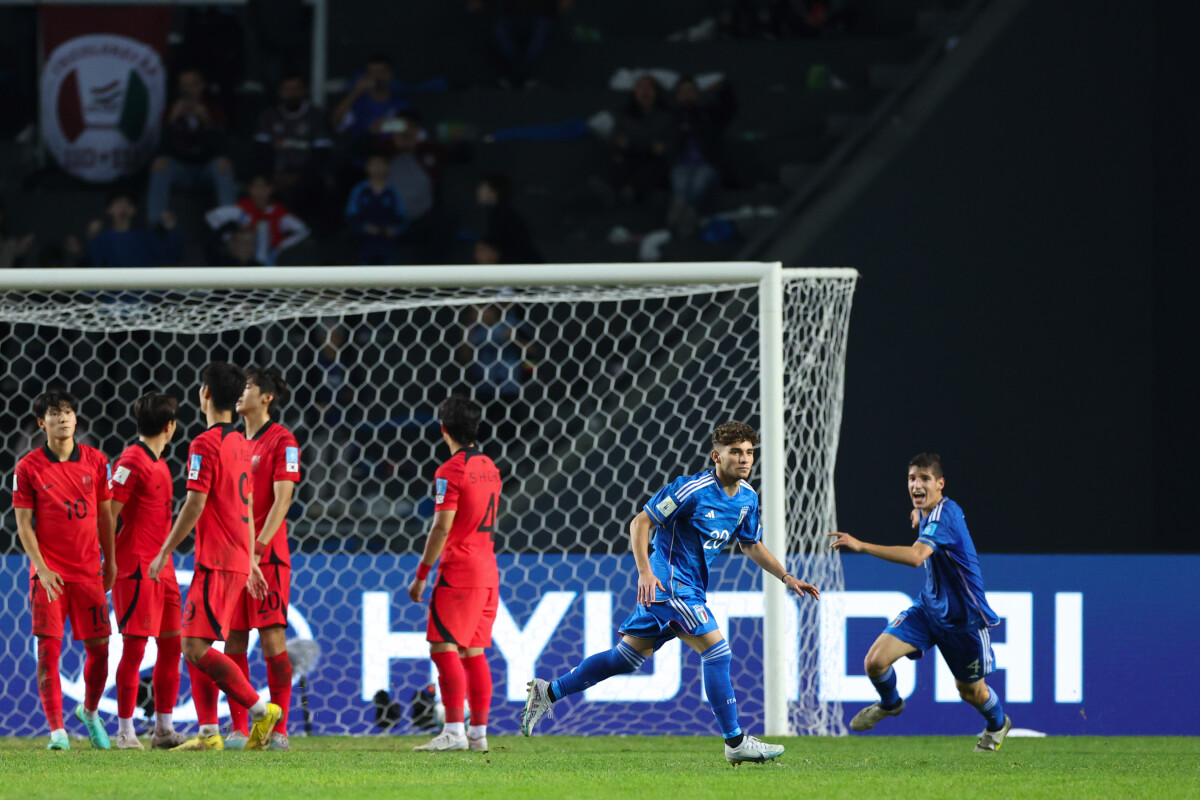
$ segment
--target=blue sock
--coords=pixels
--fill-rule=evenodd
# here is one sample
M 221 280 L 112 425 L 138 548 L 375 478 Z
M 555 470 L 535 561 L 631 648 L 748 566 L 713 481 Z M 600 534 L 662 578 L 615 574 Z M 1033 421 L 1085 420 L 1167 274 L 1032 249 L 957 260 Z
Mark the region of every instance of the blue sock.
M 881 697 L 880 705 L 889 709 L 901 702 L 901 698 L 896 688 L 897 680 L 894 668 L 890 666 L 883 675 L 869 678 Z
M 741 735 L 742 731 L 738 722 L 737 706 L 730 678 L 731 652 L 727 641 L 723 640 L 701 653 L 703 673 L 707 696 L 724 738 L 732 739 Z
M 981 705 L 975 707 L 987 722 L 987 729 L 990 731 L 1000 730 L 1004 725 L 1005 714 L 997 693 L 989 687 L 989 698 Z
M 645 661 L 645 657 L 621 640 L 613 649 L 595 654 L 587 658 L 567 674 L 553 681 L 549 687 L 550 699 L 556 701 L 568 695 L 579 692 L 614 675 L 631 673 L 637 670 Z

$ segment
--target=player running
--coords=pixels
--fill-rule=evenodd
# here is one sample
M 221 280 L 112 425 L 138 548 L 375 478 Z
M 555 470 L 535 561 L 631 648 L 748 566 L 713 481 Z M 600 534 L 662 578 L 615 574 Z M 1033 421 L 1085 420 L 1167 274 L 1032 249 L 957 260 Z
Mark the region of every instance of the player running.
M 75 715 L 86 727 L 92 748 L 110 749 L 110 742 L 97 709 L 107 678 L 110 625 L 106 593 L 117 577 L 110 505 L 110 468 L 104 455 L 94 448 L 75 442 L 78 400 L 65 390 L 51 390 L 34 398 L 33 409 L 39 427 L 46 432 L 46 444 L 21 458 L 15 468 L 13 502 L 19 539 L 30 560 L 30 603 L 33 633 L 37 638 L 37 683 L 50 731 L 49 750 L 70 750 L 63 722 L 59 664 L 65 619 L 69 617 L 74 640 L 84 642 L 86 657 L 84 666 L 85 700 L 75 708 Z
M 118 724 L 117 749 L 144 749 L 134 730 L 133 718 L 140 681 L 139 675 L 148 637 L 155 637 L 157 653 L 153 674 L 153 695 L 156 713 L 151 747 L 169 749 L 183 743 L 186 737 L 173 729 L 173 713 L 180 685 L 181 625 L 181 594 L 170 558 L 156 580 L 149 579 L 149 568 L 170 531 L 173 511 L 173 477 L 163 453 L 176 432 L 178 403 L 175 398 L 152 390 L 138 399 L 132 407 L 139 431 L 138 441 L 128 446 L 117 460 L 113 475 L 113 520 L 121 519 L 122 525 L 115 539 L 119 571 L 112 593 L 113 607 L 124 642 L 116 674 Z
M 278 371 L 251 366 L 245 370 L 246 382 L 235 408 L 245 421 L 245 435 L 253 447 L 252 468 L 254 495 L 258 500 L 255 511 L 255 556 L 267 584 L 265 597 L 257 600 L 244 590 L 234 612 L 224 651 L 249 679 L 247 651 L 250 628 L 257 628 L 266 665 L 271 702 L 281 707 L 281 717 L 269 737 L 268 750 L 290 750 L 286 726 L 292 686 L 292 669 L 286 646 L 287 616 L 290 592 L 290 564 L 286 518 L 300 474 L 299 444 L 291 431 L 271 418 L 272 409 L 277 409 L 288 393 L 288 387 Z M 242 749 L 248 738 L 248 713 L 245 707 L 229 699 L 232 731 L 225 741 L 225 749 Z
M 420 603 L 430 569 L 440 559 L 436 582 L 431 596 L 427 632 L 432 659 L 437 667 L 445 715 L 445 729 L 428 743 L 413 748 L 420 751 L 487 750 L 486 731 L 492 692 L 492 676 L 483 650 L 491 646 L 491 636 L 498 605 L 498 570 L 493 548 L 501 487 L 501 475 L 492 460 L 478 449 L 476 444 L 482 413 L 480 406 L 462 395 L 452 395 L 438 407 L 442 436 L 452 455 L 435 473 L 435 516 L 416 575 L 409 588 L 409 598 Z M 472 725 L 464 731 L 464 699 L 469 699 Z
M 975 748 L 978 753 L 998 751 L 1013 724 L 1004 712 L 998 695 L 985 684 L 984 678 L 994 670 L 994 657 L 988 629 L 1000 621 L 988 604 L 976 552 L 961 507 L 943 495 L 945 480 L 940 456 L 926 453 L 915 456 L 908 465 L 908 490 L 912 502 L 911 525 L 919 530 L 917 540 L 910 546 L 884 546 L 863 542 L 844 532 L 830 533 L 833 548 L 865 553 L 897 564 L 926 567 L 926 586 L 915 604 L 897 617 L 873 643 L 864 660 L 865 671 L 882 699 L 858 712 L 849 724 L 852 730 L 865 732 L 887 717 L 899 715 L 906 705 L 896 689 L 896 676 L 892 664 L 900 658 L 919 659 L 925 651 L 936 645 L 953 673 L 960 696 L 980 712 L 987 724 Z
M 231 658 L 211 647 L 214 641 L 224 640 L 244 587 L 254 598 L 264 598 L 266 583 L 256 561 L 252 559 L 254 532 L 251 465 L 252 447 L 232 423 L 233 409 L 246 384 L 243 371 L 226 363 L 211 363 L 201 371 L 200 406 L 209 428 L 190 442 L 187 465 L 187 497 L 165 542 L 149 568 L 149 578 L 157 581 L 169 562 L 174 549 L 196 527 L 195 569 L 183 611 L 182 650 L 189 667 L 193 699 L 200 727 L 198 736 L 173 749 L 180 750 L 224 749 L 217 716 L 218 686 L 228 698 L 248 707 L 255 720 L 244 749 L 261 750 L 282 712 L 278 706 L 262 700 Z
M 676 480 L 653 496 L 629 525 L 637 571 L 637 607 L 618 629 L 623 638 L 613 649 L 590 656 L 571 671 L 551 682 L 535 677 L 529 684 L 529 694 L 521 719 L 522 734 L 530 736 L 536 723 L 557 701 L 615 675 L 634 672 L 661 646 L 677 636 L 701 656 L 705 690 L 725 742 L 724 754 L 729 763 L 764 762 L 781 756 L 785 747 L 766 743 L 744 732 L 738 722 L 736 699 L 730 678 L 731 651 L 706 603 L 709 567 L 730 540 L 736 540 L 743 553 L 799 596 L 820 597 L 816 587 L 789 574 L 763 544 L 758 496 L 748 482 L 759 437 L 750 425 L 727 421 L 712 433 L 711 469 Z

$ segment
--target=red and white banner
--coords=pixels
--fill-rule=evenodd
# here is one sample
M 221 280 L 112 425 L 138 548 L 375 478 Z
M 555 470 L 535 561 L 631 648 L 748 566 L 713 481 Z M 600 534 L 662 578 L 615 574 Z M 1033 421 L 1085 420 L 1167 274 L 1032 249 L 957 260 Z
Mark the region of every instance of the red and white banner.
M 44 145 L 67 172 L 87 182 L 108 183 L 143 169 L 157 148 L 166 99 L 166 71 L 163 58 L 171 25 L 171 9 L 166 7 L 90 6 L 53 6 L 40 7 L 44 59 L 41 80 L 41 127 Z

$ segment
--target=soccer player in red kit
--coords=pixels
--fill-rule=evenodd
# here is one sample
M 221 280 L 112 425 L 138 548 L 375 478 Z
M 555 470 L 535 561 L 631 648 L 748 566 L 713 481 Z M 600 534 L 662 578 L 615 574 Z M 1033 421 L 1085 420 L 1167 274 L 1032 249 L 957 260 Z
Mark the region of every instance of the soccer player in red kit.
M 271 701 L 281 708 L 282 716 L 270 735 L 268 749 L 290 750 L 286 726 L 292 686 L 292 669 L 286 646 L 287 615 L 290 591 L 290 563 L 286 519 L 296 484 L 300 479 L 299 445 L 291 431 L 270 416 L 286 396 L 289 388 L 277 370 L 251 366 L 245 370 L 246 384 L 235 409 L 244 419 L 246 437 L 254 447 L 252 464 L 255 504 L 255 555 L 267 584 L 265 597 L 256 600 L 246 592 L 237 606 L 226 643 L 225 652 L 249 678 L 249 663 L 246 655 L 250 628 L 258 629 L 267 671 Z M 242 749 L 248 737 L 248 716 L 246 708 L 230 700 L 232 731 L 225 741 L 225 749 Z
M 52 390 L 33 399 L 33 410 L 40 428 L 46 432 L 46 444 L 20 459 L 14 474 L 13 503 L 19 539 L 31 562 L 29 599 L 32 615 L 32 632 L 37 638 L 37 685 L 50 730 L 49 750 L 70 750 L 63 722 L 59 663 L 65 619 L 70 618 L 73 639 L 85 642 L 85 701 L 75 709 L 75 716 L 85 725 L 93 748 L 110 749 L 109 739 L 97 710 L 107 677 L 110 625 L 106 593 L 117 577 L 112 528 L 110 474 L 107 458 L 95 448 L 75 442 L 78 401 L 66 391 Z
M 233 410 L 246 381 L 240 369 L 220 362 L 207 365 L 201 373 L 200 404 L 209 428 L 190 442 L 187 465 L 187 497 L 165 542 L 148 570 L 151 580 L 158 580 L 176 547 L 196 527 L 195 570 L 183 610 L 182 651 L 189 668 L 193 699 L 200 725 L 199 735 L 174 749 L 195 750 L 224 749 L 217 716 L 218 687 L 228 698 L 248 707 L 255 721 L 244 749 L 261 750 L 282 712 L 278 706 L 264 701 L 230 658 L 212 647 L 214 641 L 225 639 L 243 588 L 256 598 L 264 597 L 265 582 L 256 562 L 252 560 L 254 533 L 251 466 L 252 446 L 232 423 Z
M 487 750 L 486 730 L 492 692 L 492 676 L 483 651 L 489 646 L 498 603 L 498 573 L 493 544 L 502 481 L 496 465 L 475 445 L 482 414 L 480 406 L 464 396 L 454 395 L 443 401 L 438 410 L 443 438 L 452 455 L 435 473 L 435 517 L 415 579 L 409 587 L 409 598 L 420 603 L 428 573 L 440 557 L 436 583 L 431 596 L 427 632 L 432 658 L 437 667 L 446 723 L 442 733 L 415 751 Z M 470 730 L 464 730 L 464 698 L 469 699 L 472 716 Z
M 149 567 L 170 532 L 173 512 L 173 474 L 162 454 L 176 432 L 177 399 L 153 390 L 139 398 L 132 406 L 140 437 L 117 458 L 113 473 L 112 517 L 122 523 L 116 538 L 118 578 L 112 590 L 113 607 L 124 642 L 116 674 L 118 729 L 116 741 L 117 749 L 144 749 L 134 730 L 133 719 L 139 685 L 139 675 L 148 637 L 156 638 L 157 654 L 153 675 L 153 694 L 156 713 L 152 747 L 168 749 L 183 743 L 186 737 L 173 729 L 173 711 L 178 697 L 180 673 L 181 594 L 170 559 L 156 581 L 149 579 Z

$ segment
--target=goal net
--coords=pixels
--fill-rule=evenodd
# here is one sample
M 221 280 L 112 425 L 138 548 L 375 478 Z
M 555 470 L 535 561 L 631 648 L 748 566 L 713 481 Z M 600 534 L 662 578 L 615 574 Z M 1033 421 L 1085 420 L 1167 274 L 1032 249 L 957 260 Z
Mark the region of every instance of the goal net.
M 436 682 L 424 637 L 425 609 L 406 595 L 433 513 L 433 471 L 446 456 L 434 410 L 448 392 L 468 392 L 485 408 L 481 446 L 502 469 L 504 502 L 496 533 L 501 598 L 489 660 L 495 683 L 490 725 L 494 733 L 514 733 L 530 677 L 555 678 L 590 653 L 614 646 L 615 628 L 634 607 L 636 581 L 627 523 L 652 493 L 676 477 L 705 469 L 711 430 L 722 420 L 746 420 L 763 438 L 752 483 L 762 492 L 767 542 L 793 573 L 828 591 L 843 587 L 839 563 L 824 546 L 825 533 L 836 529 L 833 478 L 841 415 L 846 339 L 856 274 L 851 270 L 780 270 L 777 265 L 563 265 L 533 268 L 375 268 L 27 273 L 0 277 L 0 337 L 6 369 L 0 399 L 0 440 L 9 465 L 41 443 L 29 401 L 50 386 L 65 387 L 81 399 L 79 438 L 114 458 L 136 437 L 131 402 L 153 387 L 181 400 L 179 433 L 167 453 L 182 501 L 186 441 L 205 427 L 196 401 L 199 370 L 212 359 L 277 367 L 293 389 L 277 414 L 302 443 L 302 477 L 289 520 L 293 565 L 288 637 L 306 656 L 303 691 L 294 691 L 290 729 L 321 734 L 416 733 L 410 712 L 415 695 Z M 733 677 L 744 727 L 752 732 L 843 733 L 840 707 L 819 701 L 820 632 L 815 601 L 770 596 L 778 585 L 735 549 L 718 560 L 707 597 L 734 651 Z M 715 722 L 703 695 L 700 658 L 677 641 L 666 645 L 637 673 L 611 679 L 557 705 L 544 734 L 713 734 Z M 16 539 L 9 495 L 0 499 L 11 535 L 0 569 L 0 665 L 0 730 L 11 736 L 45 732 L 34 678 L 37 647 L 29 634 L 28 565 Z M 64 645 L 62 675 L 66 702 L 83 697 L 82 646 Z M 185 669 L 175 720 L 195 720 Z M 266 690 L 266 670 L 252 634 L 252 681 Z M 181 584 L 191 577 L 190 537 L 176 558 Z M 763 353 L 782 354 L 783 375 L 763 375 Z M 114 621 L 109 668 L 114 676 L 122 644 Z M 783 522 L 771 516 L 771 485 L 782 495 Z M 116 715 L 112 675 L 101 712 Z M 148 679 L 157 654 L 151 640 L 142 663 Z M 775 348 L 764 348 L 763 329 L 776 333 Z

